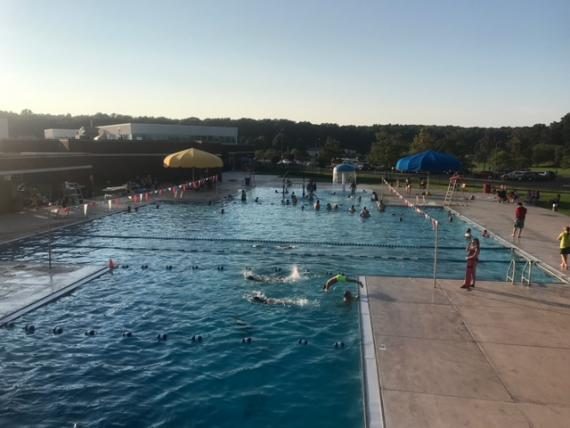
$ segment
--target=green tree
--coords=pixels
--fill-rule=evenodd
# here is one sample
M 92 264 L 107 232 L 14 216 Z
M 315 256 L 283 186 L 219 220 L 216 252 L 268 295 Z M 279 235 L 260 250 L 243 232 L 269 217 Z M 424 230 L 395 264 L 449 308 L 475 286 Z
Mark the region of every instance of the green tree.
M 490 163 L 494 166 L 494 170 L 500 171 L 501 170 L 512 169 L 512 160 L 511 156 L 507 151 L 503 150 L 499 150 L 494 152 L 490 159 Z
M 287 142 L 286 140 L 286 136 L 283 132 L 279 132 L 279 133 L 275 135 L 272 141 L 272 145 L 273 149 L 280 151 L 281 154 L 283 154 L 286 147 Z
M 303 162 L 307 160 L 309 156 L 305 148 L 293 148 L 290 153 L 291 156 L 294 160 Z
M 536 165 L 545 164 L 553 165 L 556 164 L 557 158 L 557 151 L 559 150 L 559 146 L 550 144 L 538 144 L 533 147 L 532 152 L 532 163 Z
M 474 153 L 474 161 L 485 164 L 485 169 L 488 169 L 488 163 L 491 156 L 495 148 L 494 143 L 486 132 L 485 135 L 476 142 Z
M 344 153 L 339 142 L 331 137 L 327 137 L 326 143 L 321 147 L 319 154 L 319 163 L 322 165 L 326 165 L 330 164 L 333 159 L 341 157 Z
M 265 160 L 265 158 L 266 150 L 260 149 L 256 150 L 255 151 L 255 159 L 259 161 Z
M 433 139 L 429 132 L 426 128 L 422 128 L 416 136 L 415 136 L 410 148 L 410 152 L 413 154 L 421 152 L 428 150 L 432 150 L 434 148 L 434 144 Z
M 377 133 L 377 141 L 372 144 L 368 158 L 368 162 L 373 165 L 389 169 L 394 166 L 404 151 L 403 145 L 394 138 L 381 133 Z
M 277 163 L 281 158 L 281 156 L 280 152 L 274 149 L 267 149 L 264 154 L 263 159 L 267 161 L 269 161 L 273 163 Z
M 510 149 L 511 157 L 511 167 L 518 169 L 524 168 L 530 166 L 530 160 L 527 156 L 523 147 L 523 143 L 519 137 L 515 135 L 509 140 L 507 144 Z

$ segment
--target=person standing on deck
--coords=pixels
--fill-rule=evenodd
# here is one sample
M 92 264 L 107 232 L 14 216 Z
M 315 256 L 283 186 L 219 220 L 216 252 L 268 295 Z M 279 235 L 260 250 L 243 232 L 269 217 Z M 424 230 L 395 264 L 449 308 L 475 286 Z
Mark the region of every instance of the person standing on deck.
M 518 238 L 520 238 L 524 225 L 527 212 L 527 209 L 524 207 L 522 202 L 518 202 L 518 205 L 515 211 L 515 218 L 514 227 L 512 235 L 515 238 L 518 230 Z
M 562 261 L 560 266 L 562 270 L 568 270 L 567 256 L 570 252 L 570 227 L 566 226 L 563 231 L 558 237 L 558 239 L 560 242 L 560 252 Z
M 478 259 L 480 252 L 480 246 L 479 239 L 475 238 L 471 242 L 469 246 L 467 255 L 466 259 L 467 261 L 465 281 L 461 288 L 468 289 L 475 287 L 476 273 L 476 268 L 478 263 Z

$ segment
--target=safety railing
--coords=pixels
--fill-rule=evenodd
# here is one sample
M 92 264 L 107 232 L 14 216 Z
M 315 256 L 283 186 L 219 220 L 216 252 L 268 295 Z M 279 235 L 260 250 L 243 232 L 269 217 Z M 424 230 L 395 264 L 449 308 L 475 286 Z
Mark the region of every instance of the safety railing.
M 538 264 L 538 261 L 531 258 L 524 257 L 523 255 L 519 255 L 513 247 L 511 250 L 511 260 L 508 267 L 505 281 L 509 282 L 513 285 L 518 282 L 522 285 L 531 286 L 532 282 L 533 267 Z M 520 272 L 520 281 L 517 281 L 517 266 L 522 263 L 522 268 Z M 517 257 L 524 258 L 519 262 L 517 261 Z

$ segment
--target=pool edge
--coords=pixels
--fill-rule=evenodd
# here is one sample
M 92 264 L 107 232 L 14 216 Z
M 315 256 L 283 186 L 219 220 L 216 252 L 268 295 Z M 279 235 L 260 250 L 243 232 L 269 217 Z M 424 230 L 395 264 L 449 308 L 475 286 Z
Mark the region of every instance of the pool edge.
M 93 280 L 111 271 L 108 267 L 95 268 L 85 276 L 76 280 L 66 285 L 50 294 L 43 297 L 6 315 L 0 319 L 0 327 L 21 317 L 41 307 L 53 302 L 66 295 L 72 292 Z
M 570 277 L 558 271 L 540 258 L 535 256 L 534 256 L 514 243 L 509 241 L 506 239 L 495 233 L 491 232 L 491 237 L 506 248 L 514 249 L 518 252 L 525 258 L 529 260 L 533 260 L 538 266 L 542 270 L 549 275 L 561 281 L 561 285 L 566 286 L 570 285 Z M 481 231 L 486 229 L 481 224 L 452 208 L 448 206 L 442 208 L 444 208 L 463 221 L 476 227 Z
M 359 278 L 363 285 L 360 291 L 360 312 L 361 330 L 364 392 L 365 410 L 365 426 L 368 428 L 384 428 L 385 425 L 384 420 L 383 408 L 376 355 L 369 304 L 366 277 L 360 276 Z

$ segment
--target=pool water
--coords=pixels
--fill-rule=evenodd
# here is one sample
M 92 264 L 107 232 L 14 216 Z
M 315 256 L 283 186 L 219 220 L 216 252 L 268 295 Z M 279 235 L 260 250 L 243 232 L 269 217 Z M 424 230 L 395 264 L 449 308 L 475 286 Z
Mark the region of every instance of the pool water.
M 76 292 L 19 319 L 16 328 L 0 330 L 0 425 L 66 426 L 75 423 L 85 426 L 279 427 L 300 426 L 361 427 L 364 423 L 358 305 L 343 305 L 342 294 L 347 287 L 356 292 L 355 284 L 339 286 L 325 295 L 320 288 L 332 273 L 431 277 L 432 273 L 434 233 L 429 222 L 406 207 L 389 207 L 384 214 L 371 209 L 372 217 L 365 220 L 347 212 L 349 205 L 372 207 L 369 192 L 359 192 L 362 202 L 328 190 L 318 192 L 323 207 L 318 213 L 306 202 L 305 207 L 282 204 L 282 195 L 267 187 L 248 191 L 248 202 L 226 201 L 220 214 L 221 204 L 190 203 L 149 205 L 136 212 L 113 215 L 53 234 L 54 256 L 59 263 L 104 263 L 111 257 L 124 267 L 95 280 Z M 450 224 L 444 211 L 431 208 L 430 214 L 441 219 L 438 277 L 462 279 L 465 266 L 465 224 L 457 219 Z M 511 254 L 494 240 L 482 239 L 481 263 L 478 268 L 478 279 L 504 280 Z M 2 250 L 1 260 L 45 261 L 47 238 L 39 237 Z M 254 295 L 273 299 L 274 305 L 251 303 Z M 37 333 L 26 336 L 21 328 L 26 324 L 35 324 Z M 553 282 L 547 275 L 538 272 L 535 281 Z M 326 211 L 325 203 L 339 204 L 338 211 Z M 64 327 L 60 336 L 50 334 L 54 326 Z M 245 279 L 249 273 L 264 280 L 260 282 Z M 167 341 L 157 341 L 157 334 L 168 334 Z M 84 336 L 85 330 L 96 330 L 96 336 Z M 132 332 L 133 337 L 123 337 L 124 331 Z

